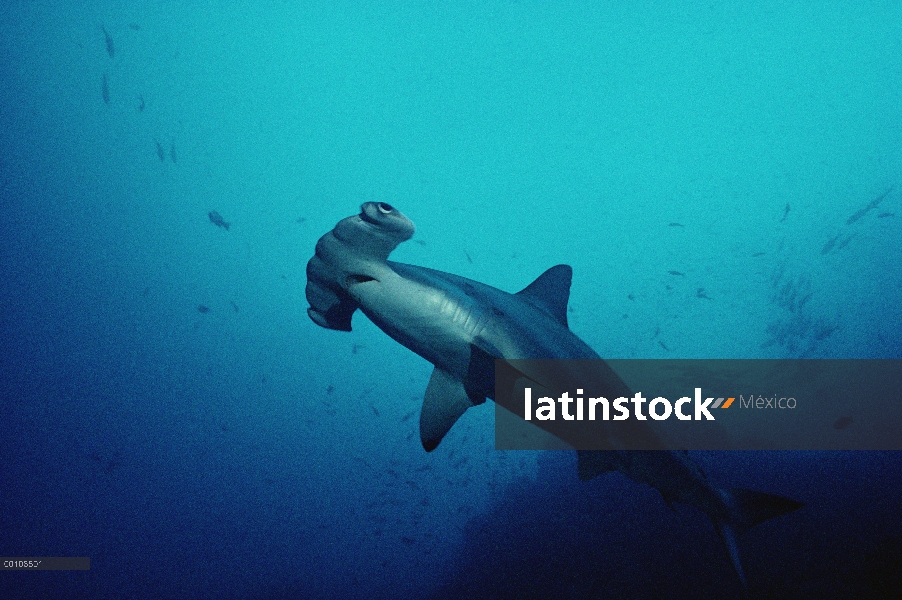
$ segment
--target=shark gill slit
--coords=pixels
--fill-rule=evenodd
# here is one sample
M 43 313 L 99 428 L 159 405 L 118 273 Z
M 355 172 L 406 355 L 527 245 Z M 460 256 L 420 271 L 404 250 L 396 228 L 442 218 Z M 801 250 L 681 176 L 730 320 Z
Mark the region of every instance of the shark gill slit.
M 484 318 L 480 318 L 479 311 L 475 310 L 471 302 L 464 303 L 455 301 L 449 298 L 445 298 L 442 302 L 440 310 L 443 313 L 450 313 L 452 322 L 460 326 L 468 339 L 474 339 L 480 336 L 486 328 L 486 323 Z

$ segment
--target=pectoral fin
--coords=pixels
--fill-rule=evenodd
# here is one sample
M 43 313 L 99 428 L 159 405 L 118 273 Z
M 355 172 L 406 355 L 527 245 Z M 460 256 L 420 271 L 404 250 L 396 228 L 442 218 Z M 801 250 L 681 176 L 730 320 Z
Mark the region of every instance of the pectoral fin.
M 458 419 L 469 407 L 485 402 L 485 397 L 473 398 L 468 394 L 463 382 L 455 378 L 447 372 L 436 368 L 433 372 L 426 391 L 420 418 L 421 439 L 423 446 L 427 452 L 436 448 L 442 439 Z

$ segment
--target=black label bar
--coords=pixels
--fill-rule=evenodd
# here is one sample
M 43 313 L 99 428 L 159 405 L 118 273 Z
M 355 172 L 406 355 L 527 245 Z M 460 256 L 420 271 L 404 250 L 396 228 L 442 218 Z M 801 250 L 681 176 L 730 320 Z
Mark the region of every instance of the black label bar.
M 90 558 L 86 557 L 0 557 L 0 570 L 90 570 Z

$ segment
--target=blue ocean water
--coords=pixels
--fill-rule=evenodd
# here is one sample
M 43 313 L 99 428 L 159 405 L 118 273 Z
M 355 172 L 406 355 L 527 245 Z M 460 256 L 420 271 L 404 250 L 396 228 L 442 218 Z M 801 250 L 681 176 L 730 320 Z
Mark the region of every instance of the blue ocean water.
M 902 358 L 902 5 L 896 2 L 653 2 L 619 3 L 504 1 L 447 3 L 214 2 L 6 3 L 0 30 L 0 556 L 90 556 L 90 571 L 0 572 L 0 598 L 734 598 L 742 591 L 718 536 L 704 514 L 681 504 L 670 510 L 656 491 L 615 474 L 578 482 L 573 452 L 496 452 L 491 403 L 468 412 L 436 450 L 427 455 L 419 442 L 419 410 L 432 367 L 357 314 L 351 334 L 320 329 L 306 316 L 305 268 L 318 238 L 367 201 L 390 202 L 417 223 L 417 234 L 393 253 L 395 260 L 453 272 L 514 293 L 555 263 L 573 265 L 570 329 L 607 358 Z M 694 452 L 693 457 L 717 484 L 775 492 L 807 503 L 803 509 L 753 528 L 739 542 L 752 594 L 780 599 L 902 596 L 902 457 L 892 452 Z

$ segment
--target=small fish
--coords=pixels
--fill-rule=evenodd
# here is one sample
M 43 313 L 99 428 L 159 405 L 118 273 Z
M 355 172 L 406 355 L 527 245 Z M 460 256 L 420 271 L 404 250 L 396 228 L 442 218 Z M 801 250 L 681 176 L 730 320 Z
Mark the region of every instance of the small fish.
M 110 105 L 110 96 L 108 82 L 108 77 L 104 72 L 102 82 L 102 98 L 105 104 Z
M 120 459 L 121 455 L 120 452 L 116 450 L 104 469 L 104 473 L 108 474 L 112 473 L 116 468 L 122 464 Z
M 878 218 L 882 218 L 893 217 L 895 216 L 895 213 L 889 212 L 883 212 L 878 215 Z
M 833 332 L 839 328 L 835 326 L 820 325 L 815 331 L 813 336 L 816 341 L 821 341 L 831 336 Z
M 199 312 L 205 314 L 210 312 L 210 308 L 206 306 L 201 304 L 197 308 Z
M 854 422 L 852 417 L 848 416 L 845 416 L 838 419 L 834 422 L 833 427 L 838 430 L 844 429 L 850 425 Z
M 861 209 L 848 218 L 846 225 L 850 225 L 858 220 L 871 210 L 877 207 L 884 198 L 894 189 L 891 186 L 890 188 L 870 202 L 865 208 Z
M 666 351 L 669 351 L 669 347 L 663 342 L 664 341 L 658 340 L 659 345 Z
M 684 225 L 680 223 L 676 222 L 672 222 L 667 226 L 672 227 L 684 227 Z
M 838 235 L 829 240 L 822 249 L 821 252 L 822 255 L 825 255 L 831 251 L 835 246 L 837 241 L 840 236 Z
M 139 101 L 138 110 L 139 112 L 143 112 L 145 108 L 145 102 L 142 94 L 138 96 Z
M 379 417 L 380 415 L 380 413 L 375 405 L 372 405 L 371 407 L 374 414 L 374 416 Z
M 107 52 L 110 58 L 114 58 L 115 52 L 114 43 L 112 38 L 103 25 L 102 26 L 102 30 L 104 34 Z
M 756 252 L 752 254 L 752 257 L 759 257 L 765 255 L 765 252 Z
M 466 257 L 468 262 L 472 265 L 473 261 L 471 257 L 466 250 L 465 252 L 464 250 L 465 257 Z
M 884 193 L 877 197 L 868 204 L 868 209 L 872 209 L 878 206 L 882 201 L 893 189 L 892 185 L 891 187 L 887 189 Z
M 157 153 L 158 157 L 161 162 L 165 162 L 165 152 L 162 146 L 159 141 L 155 140 Z
M 135 31 L 140 31 L 141 29 L 140 25 L 136 23 L 130 23 L 129 26 L 129 28 Z
M 853 237 L 855 237 L 855 234 L 852 234 L 838 243 L 837 248 L 838 249 L 842 249 L 842 248 L 846 247 Z
M 301 224 L 305 222 L 306 221 L 306 217 L 298 217 L 295 221 L 296 223 Z
M 685 276 L 685 273 L 673 270 L 669 270 L 668 273 L 675 276 Z
M 236 313 L 239 312 L 239 308 L 234 301 L 230 301 L 230 303 Z
M 170 157 L 173 163 L 177 165 L 177 157 L 175 148 L 174 143 L 174 139 L 171 143 L 170 150 Z
M 212 211 L 208 213 L 209 220 L 214 224 L 227 230 L 229 230 L 230 223 L 224 221 L 223 217 L 216 211 Z
M 700 298 L 706 299 L 710 299 L 710 297 L 705 293 L 705 289 L 703 288 L 698 288 L 697 291 L 697 297 Z
M 786 219 L 790 210 L 790 205 L 787 203 L 785 206 L 784 213 L 781 219 L 780 218 L 780 222 L 784 222 Z
M 851 225 L 865 215 L 870 209 L 868 208 L 863 208 L 858 211 L 851 216 L 847 220 L 847 225 Z
M 812 298 L 813 292 L 809 292 L 800 299 L 797 304 L 798 309 L 801 309 Z M 792 311 L 790 312 L 796 312 L 794 311 L 790 310 Z

